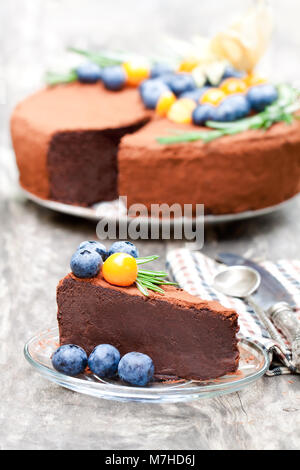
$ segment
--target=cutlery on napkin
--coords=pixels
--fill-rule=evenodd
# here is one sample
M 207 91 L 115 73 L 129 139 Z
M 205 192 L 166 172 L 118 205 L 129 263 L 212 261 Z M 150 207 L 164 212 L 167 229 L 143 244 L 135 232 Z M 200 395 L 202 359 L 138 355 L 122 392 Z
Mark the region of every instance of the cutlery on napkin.
M 256 303 L 262 310 L 262 315 L 265 316 L 265 321 L 271 320 L 277 329 L 281 331 L 290 344 L 292 353 L 292 361 L 297 371 L 300 371 L 300 322 L 294 312 L 294 300 L 286 288 L 269 272 L 265 268 L 250 260 L 238 255 L 231 253 L 219 253 L 216 260 L 228 266 L 247 266 L 255 270 L 259 273 L 261 281 L 260 285 L 256 291 L 252 295 Z M 274 336 L 270 333 L 271 337 L 276 341 L 277 332 L 276 330 Z
M 216 300 L 225 306 L 230 308 L 234 308 L 239 314 L 240 335 L 260 344 L 268 351 L 271 362 L 271 366 L 267 374 L 271 376 L 294 373 L 296 370 L 292 361 L 291 346 L 280 330 L 279 333 L 286 345 L 287 351 L 283 351 L 273 339 L 253 310 L 240 299 L 228 297 L 214 289 L 212 285 L 215 274 L 222 269 L 221 264 L 199 252 L 183 248 L 170 251 L 167 255 L 167 267 L 172 278 L 184 289 L 193 295 L 197 295 L 204 299 L 211 300 Z M 267 272 L 273 275 L 276 279 L 286 290 L 289 295 L 290 305 L 296 309 L 292 313 L 299 321 L 300 317 L 300 311 L 296 306 L 300 305 L 300 261 L 296 260 L 283 260 L 273 263 L 268 261 L 260 264 L 259 266 L 265 268 Z

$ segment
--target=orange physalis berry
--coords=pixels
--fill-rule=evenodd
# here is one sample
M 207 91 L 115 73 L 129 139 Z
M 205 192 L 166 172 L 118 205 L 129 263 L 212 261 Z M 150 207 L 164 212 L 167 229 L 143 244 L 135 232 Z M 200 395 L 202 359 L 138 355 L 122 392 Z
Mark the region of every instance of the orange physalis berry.
M 125 253 L 115 253 L 107 258 L 103 265 L 102 269 L 102 273 L 104 278 L 108 283 L 119 286 L 128 286 L 132 285 L 135 281 L 137 277 L 138 272 L 138 268 L 137 263 L 135 258 Z
M 137 86 L 144 80 L 150 77 L 150 67 L 148 63 L 144 61 L 140 60 L 132 60 L 127 62 L 126 62 L 122 65 L 127 75 L 127 82 L 128 84 L 133 86 Z
M 170 91 L 169 91 L 162 93 L 162 94 L 159 99 L 156 106 L 156 111 L 159 115 L 163 117 L 166 116 L 169 110 L 176 100 L 176 97 L 174 93 Z
M 247 86 L 245 82 L 241 79 L 235 78 L 229 78 L 225 80 L 221 84 L 220 88 L 224 93 L 228 95 L 231 94 L 242 93 L 246 93 L 247 91 Z
M 194 99 L 188 98 L 181 98 L 177 101 L 182 105 L 188 109 L 190 109 L 192 112 L 194 109 L 197 105 Z
M 267 83 L 267 81 L 266 79 L 255 74 L 249 74 L 243 79 L 247 86 L 249 87 L 256 86 L 258 85 Z
M 179 66 L 178 71 L 183 72 L 190 72 L 199 65 L 199 63 L 198 59 L 194 58 L 190 58 L 182 61 Z
M 167 115 L 168 119 L 172 121 L 177 123 L 188 124 L 192 122 L 192 113 L 196 106 L 196 104 L 194 100 L 186 98 L 181 98 L 183 99 L 178 99 L 171 107 Z
M 221 102 L 222 100 L 226 98 L 226 94 L 221 89 L 217 88 L 211 88 L 205 92 L 200 99 L 200 103 L 203 104 L 210 104 L 214 106 L 218 106 Z

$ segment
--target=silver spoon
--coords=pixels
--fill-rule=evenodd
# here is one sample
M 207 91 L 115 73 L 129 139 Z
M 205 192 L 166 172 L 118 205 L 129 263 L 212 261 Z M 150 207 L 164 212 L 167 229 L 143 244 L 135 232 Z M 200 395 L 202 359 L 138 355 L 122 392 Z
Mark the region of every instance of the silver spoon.
M 213 285 L 218 291 L 226 295 L 244 299 L 253 309 L 269 333 L 273 340 L 275 340 L 280 346 L 284 353 L 287 352 L 286 347 L 281 338 L 277 330 L 261 308 L 256 303 L 251 296 L 258 288 L 261 282 L 260 274 L 254 269 L 246 266 L 231 266 L 215 275 Z

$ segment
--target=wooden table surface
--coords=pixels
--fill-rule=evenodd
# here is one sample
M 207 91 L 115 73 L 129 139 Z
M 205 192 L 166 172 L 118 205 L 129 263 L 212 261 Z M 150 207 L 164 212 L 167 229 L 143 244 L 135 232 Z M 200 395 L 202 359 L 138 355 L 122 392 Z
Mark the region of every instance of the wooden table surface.
M 56 323 L 55 291 L 58 280 L 66 274 L 72 252 L 81 240 L 95 238 L 95 224 L 40 208 L 22 197 L 17 188 L 16 170 L 10 142 L 8 121 L 11 111 L 18 100 L 39 86 L 45 68 L 65 61 L 64 46 L 71 44 L 96 46 L 105 43 L 118 48 L 123 39 L 127 48 L 136 46 L 136 37 L 142 38 L 137 47 L 147 49 L 162 31 L 187 37 L 195 32 L 208 32 L 206 18 L 220 2 L 193 2 L 165 1 L 163 8 L 159 1 L 147 2 L 128 0 L 126 9 L 121 1 L 116 1 L 105 7 L 95 0 L 89 2 L 44 0 L 22 1 L 1 2 L 0 11 L 0 123 L 0 219 L 1 223 L 0 238 L 0 361 L 2 377 L 0 391 L 0 448 L 9 449 L 298 449 L 300 442 L 300 383 L 299 376 L 265 377 L 243 391 L 222 397 L 183 404 L 154 405 L 131 403 L 127 404 L 97 399 L 71 392 L 46 381 L 25 362 L 23 355 L 24 342 L 33 334 Z M 204 252 L 212 256 L 220 250 L 230 250 L 260 259 L 299 258 L 300 222 L 300 199 L 296 198 L 284 210 L 265 217 L 239 222 L 206 227 Z M 267 61 L 278 64 L 284 59 L 288 65 L 280 68 L 283 75 L 289 67 L 294 72 L 300 73 L 294 60 L 300 42 L 297 31 L 286 26 L 295 24 L 293 10 L 300 7 L 295 0 L 290 0 L 285 3 L 285 10 L 275 36 L 275 43 Z M 182 244 L 178 242 L 146 241 L 136 243 L 143 254 L 161 254 L 160 266 L 164 265 L 166 251 Z M 225 16 L 241 2 L 227 0 Z M 118 33 L 123 26 L 124 38 Z M 214 19 L 210 25 L 221 24 Z

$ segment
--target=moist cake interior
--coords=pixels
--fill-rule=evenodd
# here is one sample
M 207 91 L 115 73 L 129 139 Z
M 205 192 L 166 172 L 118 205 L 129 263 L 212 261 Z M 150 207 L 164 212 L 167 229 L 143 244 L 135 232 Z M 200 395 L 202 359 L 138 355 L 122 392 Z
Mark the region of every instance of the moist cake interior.
M 100 131 L 58 132 L 52 138 L 49 146 L 48 155 L 48 165 L 50 188 L 50 198 L 64 203 L 88 206 L 99 201 L 112 201 L 118 197 L 118 173 L 117 156 L 120 139 L 125 135 L 136 131 L 142 127 L 144 123 L 119 129 L 111 129 Z

